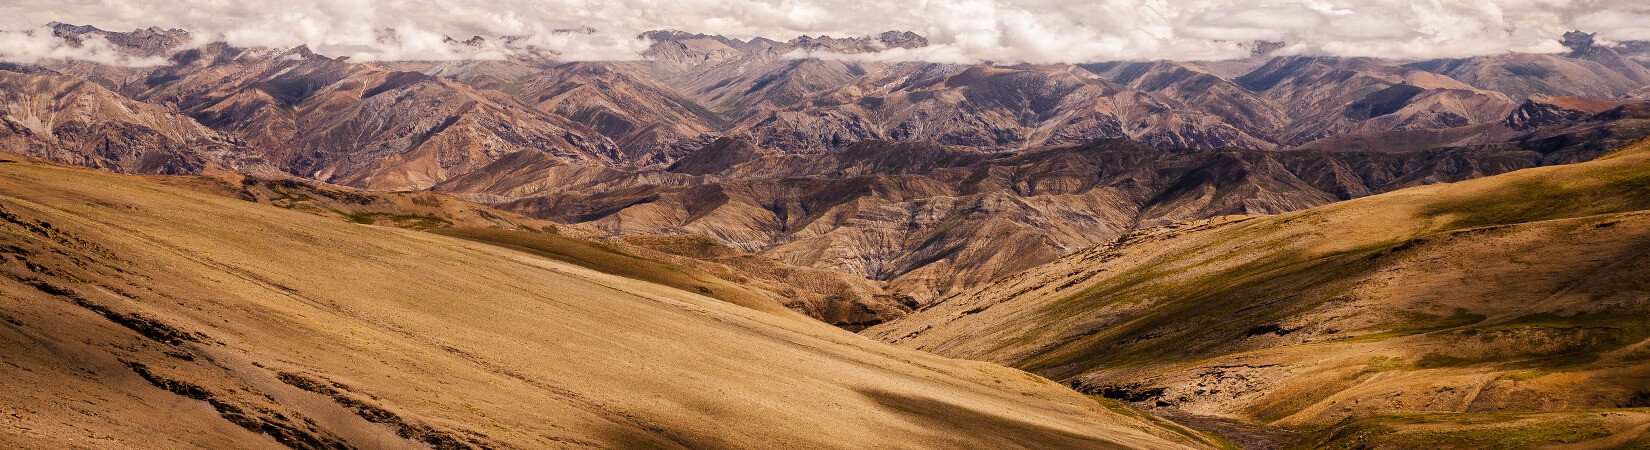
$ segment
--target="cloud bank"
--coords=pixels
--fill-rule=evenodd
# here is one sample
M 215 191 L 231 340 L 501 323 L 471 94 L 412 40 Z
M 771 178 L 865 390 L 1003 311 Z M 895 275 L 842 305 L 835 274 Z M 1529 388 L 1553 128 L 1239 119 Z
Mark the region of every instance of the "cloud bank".
M 1216 59 L 1248 56 L 1250 41 L 1285 41 L 1283 53 L 1408 58 L 1456 57 L 1507 52 L 1560 52 L 1559 35 L 1571 29 L 1594 31 L 1605 41 L 1650 39 L 1650 5 L 1638 0 L 805 0 L 498 0 L 483 4 L 450 0 L 177 0 L 11 0 L 0 6 L 0 30 L 27 30 L 0 34 L 0 58 L 17 61 L 47 57 L 73 57 L 80 49 L 65 50 L 35 29 L 50 21 L 92 25 L 115 31 L 155 26 L 185 29 L 208 40 L 223 40 L 237 46 L 308 47 L 323 54 L 369 60 L 499 58 L 510 50 L 494 42 L 480 47 L 456 50 L 444 38 L 516 36 L 570 60 L 635 59 L 650 43 L 636 38 L 642 31 L 666 29 L 739 37 L 848 36 L 907 29 L 928 36 L 932 46 L 853 58 L 910 59 L 944 62 L 989 61 L 1047 63 L 1135 59 Z M 394 39 L 384 39 L 386 29 L 393 30 Z M 96 50 L 91 58 L 112 56 Z
M 55 36 L 50 28 L 43 27 L 18 31 L 8 31 L 0 30 L 0 62 L 31 64 L 47 60 L 61 60 L 65 59 L 82 60 L 111 65 L 135 67 L 152 67 L 168 64 L 167 59 L 160 57 L 131 55 L 121 51 L 117 47 L 101 36 L 90 36 L 78 43 L 71 43 Z

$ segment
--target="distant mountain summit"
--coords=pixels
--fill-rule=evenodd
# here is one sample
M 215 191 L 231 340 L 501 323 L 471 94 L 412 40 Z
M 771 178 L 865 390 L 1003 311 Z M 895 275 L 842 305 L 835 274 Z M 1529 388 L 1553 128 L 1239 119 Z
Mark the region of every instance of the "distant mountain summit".
M 57 22 L 47 24 L 55 36 L 63 39 L 72 45 L 80 45 L 85 39 L 93 37 L 104 39 L 122 50 L 137 56 L 165 56 L 180 49 L 192 41 L 192 36 L 187 31 L 179 29 L 164 29 L 157 27 L 133 30 L 129 32 L 116 32 L 106 31 L 90 25 L 74 25 Z

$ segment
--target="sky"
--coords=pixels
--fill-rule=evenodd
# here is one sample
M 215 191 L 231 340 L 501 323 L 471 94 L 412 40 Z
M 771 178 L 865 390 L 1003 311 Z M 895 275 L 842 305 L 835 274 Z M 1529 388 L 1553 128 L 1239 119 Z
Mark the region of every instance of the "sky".
M 930 47 L 854 57 L 964 63 L 980 61 L 1050 63 L 1164 59 L 1185 60 L 1240 58 L 1249 55 L 1247 42 L 1285 41 L 1282 53 L 1403 58 L 1457 57 L 1508 52 L 1560 52 L 1559 35 L 1574 28 L 1597 33 L 1603 41 L 1650 40 L 1650 3 L 1639 0 L 635 0 L 497 0 L 493 1 L 415 0 L 0 0 L 0 60 L 27 62 L 44 58 L 79 58 L 126 65 L 164 64 L 163 60 L 124 57 L 96 41 L 78 48 L 65 45 L 39 28 L 52 20 L 122 31 L 154 26 L 187 29 L 200 41 L 226 41 L 233 45 L 283 47 L 306 45 L 321 54 L 367 60 L 498 58 L 507 50 L 499 47 L 456 53 L 442 38 L 523 36 L 534 45 L 561 53 L 564 60 L 634 60 L 650 43 L 636 37 L 645 30 L 672 29 L 742 38 L 760 36 L 784 40 L 800 35 L 845 37 L 892 30 L 914 31 L 930 38 Z M 393 43 L 380 39 L 385 29 L 396 30 Z

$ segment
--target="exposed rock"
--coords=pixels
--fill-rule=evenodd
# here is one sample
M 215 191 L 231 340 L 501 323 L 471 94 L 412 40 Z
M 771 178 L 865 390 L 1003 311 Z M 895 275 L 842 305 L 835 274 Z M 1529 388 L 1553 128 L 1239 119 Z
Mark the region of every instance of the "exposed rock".
M 1522 131 L 1529 131 L 1544 127 L 1555 127 L 1577 123 L 1594 115 L 1622 105 L 1623 103 L 1574 97 L 1553 97 L 1537 96 L 1525 101 L 1505 119 L 1504 123 L 1510 128 Z

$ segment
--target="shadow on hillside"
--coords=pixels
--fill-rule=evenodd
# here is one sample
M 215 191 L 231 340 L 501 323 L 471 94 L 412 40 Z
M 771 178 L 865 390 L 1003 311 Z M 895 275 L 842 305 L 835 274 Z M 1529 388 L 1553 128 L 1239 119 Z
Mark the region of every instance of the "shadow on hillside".
M 872 389 L 862 389 L 857 391 L 886 409 L 897 413 L 910 422 L 930 431 L 936 447 L 1009 449 L 1014 448 L 1128 448 L 1120 443 L 1093 437 L 1074 434 L 1066 431 L 948 403 L 940 400 Z

